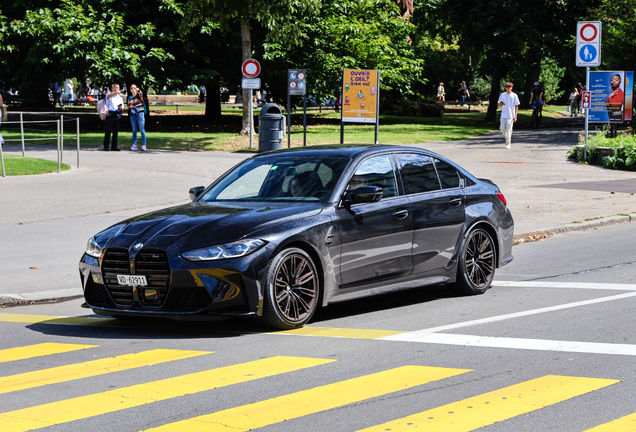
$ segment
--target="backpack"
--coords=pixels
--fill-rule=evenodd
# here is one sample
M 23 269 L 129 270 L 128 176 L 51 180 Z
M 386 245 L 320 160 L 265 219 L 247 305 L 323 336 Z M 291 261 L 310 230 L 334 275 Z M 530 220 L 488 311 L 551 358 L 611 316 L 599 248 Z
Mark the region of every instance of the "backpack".
M 99 116 L 101 120 L 105 120 L 108 114 L 108 107 L 105 99 L 101 99 L 96 105 L 96 108 L 98 112 Z

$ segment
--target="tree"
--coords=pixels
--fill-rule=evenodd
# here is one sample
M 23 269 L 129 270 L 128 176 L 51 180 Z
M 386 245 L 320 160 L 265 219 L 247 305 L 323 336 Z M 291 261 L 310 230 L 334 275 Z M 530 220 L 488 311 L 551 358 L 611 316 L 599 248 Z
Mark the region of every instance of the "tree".
M 603 0 L 599 6 L 594 10 L 594 15 L 598 20 L 602 21 L 602 42 L 603 46 L 602 53 L 602 59 L 603 67 L 607 69 L 626 70 L 636 71 L 636 0 Z
M 332 98 L 338 95 L 342 81 L 342 69 L 377 69 L 381 71 L 381 89 L 386 90 L 394 90 L 402 94 L 413 94 L 413 85 L 421 78 L 422 61 L 416 58 L 415 50 L 407 38 L 414 30 L 414 26 L 401 17 L 399 9 L 393 0 L 324 0 L 320 16 L 306 16 L 303 21 L 302 46 L 296 46 L 268 40 L 264 47 L 264 58 L 307 69 L 312 91 L 319 98 Z
M 145 92 L 149 86 L 157 88 L 169 87 L 184 88 L 195 80 L 209 79 L 217 74 L 210 66 L 210 58 L 197 48 L 213 45 L 214 39 L 210 33 L 195 34 L 188 38 L 180 36 L 179 29 L 180 17 L 172 10 L 163 6 L 163 0 L 150 0 L 140 4 L 122 4 L 101 0 L 34 0 L 29 3 L 16 2 L 7 12 L 10 22 L 4 26 L 8 30 L 2 34 L 3 43 L 0 49 L 4 62 L 0 78 L 15 85 L 27 99 L 42 104 L 48 103 L 47 90 L 52 82 L 71 77 L 81 78 L 90 77 L 92 82 L 107 85 L 113 82 L 137 83 Z
M 314 14 L 318 12 L 320 0 L 282 0 L 274 2 L 266 0 L 187 0 L 181 7 L 173 0 L 165 0 L 172 6 L 181 10 L 184 17 L 183 24 L 185 29 L 189 29 L 206 24 L 212 23 L 219 26 L 222 31 L 229 31 L 238 25 L 241 33 L 242 61 L 252 58 L 252 22 L 255 22 L 267 29 L 271 40 L 286 41 L 293 44 L 295 40 L 289 36 L 302 34 L 302 25 L 296 18 L 305 14 Z M 250 114 L 248 104 L 243 103 L 243 122 L 241 134 L 249 133 L 249 118 Z M 243 89 L 243 101 L 249 100 L 249 91 Z
M 495 122 L 500 80 L 515 70 L 525 70 L 526 82 L 516 88 L 529 89 L 534 81 L 538 79 L 541 72 L 541 60 L 550 57 L 562 59 L 562 55 L 568 44 L 574 31 L 576 21 L 586 14 L 590 8 L 600 0 L 536 0 L 529 8 L 527 3 L 516 0 L 430 0 L 423 8 L 423 14 L 430 19 L 422 22 L 422 28 L 434 35 L 440 35 L 447 41 L 456 41 L 464 55 L 472 59 L 471 63 L 487 70 L 491 78 L 491 89 L 489 97 L 489 106 L 485 120 L 491 122 Z

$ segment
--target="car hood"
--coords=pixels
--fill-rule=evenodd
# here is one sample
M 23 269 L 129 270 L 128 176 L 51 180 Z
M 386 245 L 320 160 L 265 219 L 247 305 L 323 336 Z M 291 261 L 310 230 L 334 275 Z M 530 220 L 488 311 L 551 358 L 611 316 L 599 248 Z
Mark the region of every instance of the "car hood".
M 264 203 L 192 203 L 164 209 L 128 219 L 105 230 L 95 236 L 98 243 L 103 246 L 131 248 L 135 244 L 142 243 L 145 248 L 177 249 L 181 251 L 219 244 L 246 238 L 249 234 L 265 227 L 270 224 L 279 224 L 292 220 L 309 217 L 320 213 L 323 207 L 322 203 Z

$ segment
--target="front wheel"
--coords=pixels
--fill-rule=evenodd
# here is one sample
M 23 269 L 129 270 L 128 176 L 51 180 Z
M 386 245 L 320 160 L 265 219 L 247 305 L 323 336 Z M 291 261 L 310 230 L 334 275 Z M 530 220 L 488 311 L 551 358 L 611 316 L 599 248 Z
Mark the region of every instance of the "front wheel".
M 262 324 L 279 329 L 290 329 L 302 327 L 312 316 L 317 308 L 319 293 L 319 278 L 314 264 L 309 255 L 299 248 L 290 248 L 282 251 L 273 259 L 268 268 L 264 296 L 263 314 L 259 320 Z
M 460 254 L 457 273 L 457 288 L 462 292 L 468 294 L 483 294 L 490 286 L 494 277 L 496 264 L 496 257 L 495 246 L 492 238 L 488 232 L 480 228 L 477 228 L 469 233 L 462 243 L 460 250 Z

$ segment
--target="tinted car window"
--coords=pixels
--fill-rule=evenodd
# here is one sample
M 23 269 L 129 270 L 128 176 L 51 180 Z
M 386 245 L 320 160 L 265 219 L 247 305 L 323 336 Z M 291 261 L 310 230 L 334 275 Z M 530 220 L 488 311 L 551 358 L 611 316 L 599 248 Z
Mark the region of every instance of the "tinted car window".
M 425 155 L 417 154 L 399 154 L 396 155 L 401 167 L 402 176 L 404 181 L 407 194 L 413 194 L 438 190 L 441 189 L 440 185 L 434 165 L 433 159 Z
M 365 160 L 356 170 L 350 181 L 349 186 L 351 188 L 362 186 L 376 186 L 383 188 L 383 198 L 393 197 L 397 195 L 395 176 L 392 164 L 388 155 L 381 155 Z
M 295 157 L 290 156 L 271 157 L 250 159 L 236 168 L 219 182 L 201 198 L 199 202 L 230 201 L 322 201 L 327 199 L 349 161 L 345 158 Z
M 455 169 L 449 164 L 443 161 L 435 159 L 435 166 L 443 189 L 456 188 L 460 186 L 460 179 L 459 175 Z

